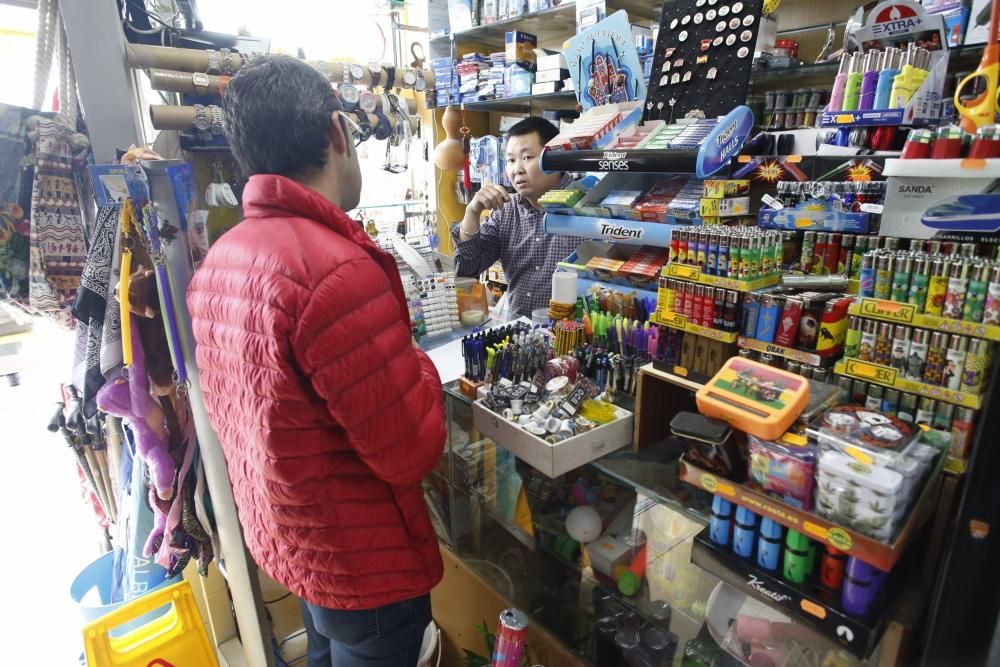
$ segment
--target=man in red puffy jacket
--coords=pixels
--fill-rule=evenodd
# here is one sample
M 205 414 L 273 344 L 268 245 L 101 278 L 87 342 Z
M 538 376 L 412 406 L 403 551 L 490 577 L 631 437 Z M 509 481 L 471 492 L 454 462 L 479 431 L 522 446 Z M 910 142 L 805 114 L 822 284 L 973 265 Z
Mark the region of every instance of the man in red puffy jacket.
M 359 225 L 343 213 L 359 204 L 361 176 L 352 128 L 329 81 L 304 62 L 286 56 L 263 56 L 246 66 L 228 85 L 223 104 L 226 134 L 242 172 L 250 178 L 243 195 L 244 221 L 217 240 L 191 283 L 188 298 L 197 346 L 197 361 L 208 411 L 223 446 L 246 543 L 259 566 L 301 599 L 310 648 L 309 666 L 416 665 L 424 630 L 431 620 L 429 591 L 440 581 L 443 569 L 435 533 L 425 507 L 420 484 L 442 455 L 445 432 L 441 381 L 428 357 L 413 345 L 405 295 L 393 258 L 376 247 Z

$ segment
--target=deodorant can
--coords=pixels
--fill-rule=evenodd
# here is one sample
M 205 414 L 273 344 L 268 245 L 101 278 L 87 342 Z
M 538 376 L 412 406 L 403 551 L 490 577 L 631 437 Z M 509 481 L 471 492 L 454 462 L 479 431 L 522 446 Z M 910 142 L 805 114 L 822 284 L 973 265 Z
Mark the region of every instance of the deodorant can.
M 941 316 L 944 308 L 945 299 L 948 288 L 949 280 L 948 276 L 949 266 L 949 262 L 943 258 L 940 257 L 933 260 L 931 267 L 931 272 L 928 284 L 928 289 L 924 312 L 929 315 Z
M 943 386 L 953 390 L 959 390 L 964 369 L 967 352 L 968 339 L 962 336 L 956 335 L 951 336 L 946 354 L 946 363 L 943 375 Z

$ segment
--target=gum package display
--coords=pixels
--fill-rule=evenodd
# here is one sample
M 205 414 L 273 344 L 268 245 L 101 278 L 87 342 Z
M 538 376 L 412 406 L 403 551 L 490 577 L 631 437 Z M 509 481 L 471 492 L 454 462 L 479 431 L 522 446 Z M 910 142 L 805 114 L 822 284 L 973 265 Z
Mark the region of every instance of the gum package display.
M 706 119 L 724 115 L 746 101 L 752 63 L 753 45 L 756 41 L 763 0 L 746 0 L 742 2 L 719 1 L 714 9 L 718 16 L 718 20 L 705 20 L 706 7 L 698 7 L 699 0 L 680 0 L 663 4 L 662 13 L 643 119 L 672 122 L 686 117 L 689 112 L 701 111 Z M 700 13 L 702 21 L 694 20 Z

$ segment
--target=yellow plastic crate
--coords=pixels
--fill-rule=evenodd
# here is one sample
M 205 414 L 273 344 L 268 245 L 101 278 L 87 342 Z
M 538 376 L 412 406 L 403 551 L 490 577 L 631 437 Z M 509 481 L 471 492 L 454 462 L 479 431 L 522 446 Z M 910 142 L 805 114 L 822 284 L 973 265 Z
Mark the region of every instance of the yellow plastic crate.
M 183 581 L 171 586 L 146 594 L 85 626 L 83 632 L 87 667 L 218 667 L 217 655 L 209 640 L 189 584 Z M 146 624 L 118 637 L 111 637 L 110 633 L 117 627 L 168 604 L 172 607 L 169 611 Z

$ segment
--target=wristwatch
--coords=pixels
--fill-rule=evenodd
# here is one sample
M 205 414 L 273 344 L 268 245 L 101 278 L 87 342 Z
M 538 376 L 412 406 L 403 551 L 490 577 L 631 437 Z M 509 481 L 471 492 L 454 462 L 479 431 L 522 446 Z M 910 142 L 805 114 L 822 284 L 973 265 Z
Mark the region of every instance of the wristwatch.
M 196 104 L 194 106 L 195 117 L 193 125 L 198 131 L 208 131 L 212 125 L 208 110 L 204 105 Z
M 359 82 L 363 81 L 364 72 L 364 68 L 359 64 L 350 64 L 350 72 L 353 79 Z
M 386 65 L 387 77 L 387 81 L 384 90 L 391 90 L 395 85 L 396 70 L 395 66 L 391 65 Z
M 366 141 L 371 138 L 373 129 L 367 113 L 361 110 L 356 110 L 354 114 L 362 133 L 360 140 L 362 142 Z
M 423 92 L 427 87 L 427 83 L 422 69 L 415 70 L 416 77 L 415 90 Z
M 360 94 L 358 106 L 362 110 L 369 113 L 373 113 L 378 106 L 378 96 L 370 90 L 362 90 Z
M 339 91 L 345 110 L 349 112 L 357 108 L 359 100 L 359 91 L 351 82 L 352 75 L 348 64 L 342 64 L 342 83 L 339 87 Z
M 209 107 L 211 114 L 211 133 L 218 135 L 223 133 L 223 115 L 222 108 L 217 105 L 212 105 Z
M 374 113 L 378 118 L 379 122 L 375 129 L 375 138 L 378 140 L 384 140 L 389 138 L 392 134 L 392 127 L 389 119 L 387 113 L 389 106 L 386 96 L 383 93 L 382 100 L 382 109 L 376 108 Z
M 229 48 L 223 48 L 220 50 L 222 58 L 222 73 L 226 75 L 233 75 L 235 72 L 232 61 L 233 53 Z
M 405 87 L 415 88 L 417 79 L 414 71 L 409 69 L 404 70 L 403 80 Z
M 218 52 L 212 49 L 207 49 L 208 64 L 206 69 L 206 73 L 216 75 L 221 73 L 220 67 L 219 54 Z
M 208 75 L 204 73 L 196 72 L 191 75 L 192 84 L 197 94 L 202 95 L 207 95 L 209 92 L 210 81 Z
M 368 66 L 369 71 L 371 75 L 371 82 L 370 89 L 375 90 L 378 86 L 381 80 L 382 72 L 382 68 L 380 64 L 372 61 Z

